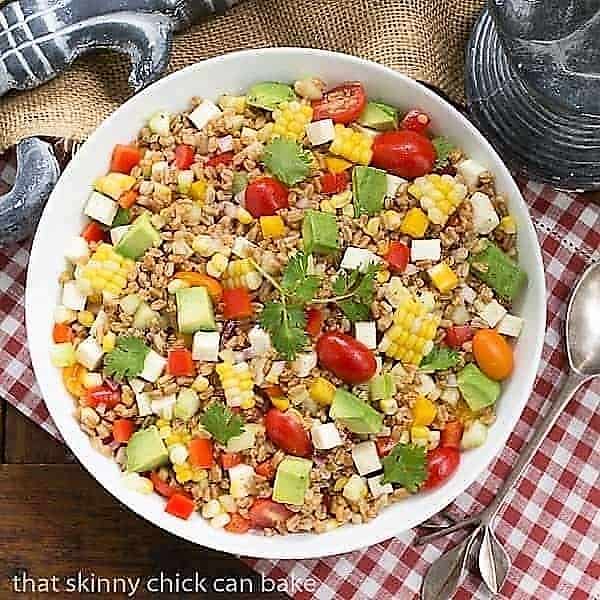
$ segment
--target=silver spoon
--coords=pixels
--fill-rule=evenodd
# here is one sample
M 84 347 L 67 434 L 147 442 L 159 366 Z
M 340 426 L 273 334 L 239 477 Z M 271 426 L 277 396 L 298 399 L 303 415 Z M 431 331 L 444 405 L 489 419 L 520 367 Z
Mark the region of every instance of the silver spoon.
M 566 345 L 569 367 L 568 377 L 544 416 L 536 426 L 532 437 L 521 450 L 516 464 L 489 506 L 476 515 L 459 522 L 444 526 L 429 522 L 424 525 L 433 531 L 417 538 L 417 544 L 425 544 L 449 533 L 468 527 L 475 528 L 464 541 L 438 558 L 430 567 L 424 579 L 421 591 L 421 600 L 447 600 L 458 586 L 470 565 L 475 563 L 488 589 L 494 594 L 499 593 L 511 566 L 510 559 L 490 527 L 504 500 L 529 464 L 544 439 L 564 409 L 581 385 L 600 374 L 600 261 L 588 267 L 575 287 L 568 305 L 566 317 Z M 441 522 L 453 522 L 450 516 L 444 515 Z

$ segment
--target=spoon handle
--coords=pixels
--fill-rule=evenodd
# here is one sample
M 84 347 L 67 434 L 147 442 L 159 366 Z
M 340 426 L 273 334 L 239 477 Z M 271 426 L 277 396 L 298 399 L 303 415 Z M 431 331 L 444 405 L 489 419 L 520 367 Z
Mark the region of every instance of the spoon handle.
M 544 417 L 536 423 L 533 435 L 523 448 L 519 452 L 518 460 L 492 501 L 484 511 L 483 519 L 489 523 L 496 515 L 504 499 L 527 467 L 544 439 L 555 423 L 561 413 L 582 384 L 590 378 L 571 371 L 562 387 L 553 401 Z

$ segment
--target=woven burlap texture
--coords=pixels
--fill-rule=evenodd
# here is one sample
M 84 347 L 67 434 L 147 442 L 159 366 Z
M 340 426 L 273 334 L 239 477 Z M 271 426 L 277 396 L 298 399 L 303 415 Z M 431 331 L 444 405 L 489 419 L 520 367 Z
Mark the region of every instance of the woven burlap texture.
M 224 15 L 211 18 L 176 36 L 169 70 L 174 71 L 204 59 L 235 50 L 273 46 L 303 46 L 340 51 L 376 61 L 436 87 L 457 102 L 463 101 L 464 52 L 469 33 L 485 0 L 245 0 Z M 10 94 L 0 99 L 0 152 L 26 136 L 37 135 L 83 139 L 131 94 L 127 86 L 128 62 L 113 55 L 105 54 L 81 58 L 64 75 L 32 91 Z

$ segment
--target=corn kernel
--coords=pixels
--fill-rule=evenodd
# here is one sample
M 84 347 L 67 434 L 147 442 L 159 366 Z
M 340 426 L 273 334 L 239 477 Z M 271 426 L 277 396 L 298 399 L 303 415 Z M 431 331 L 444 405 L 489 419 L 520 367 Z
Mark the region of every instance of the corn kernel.
M 372 237 L 376 237 L 379 231 L 381 223 L 381 219 L 378 217 L 373 217 L 368 220 L 366 227 L 366 233 Z
M 226 270 L 229 262 L 227 257 L 220 253 L 215 253 L 208 262 L 206 266 L 206 270 L 207 274 L 211 276 L 216 278 L 220 278 Z
M 276 397 L 271 399 L 271 402 L 274 407 L 281 411 L 284 411 L 288 409 L 290 405 L 290 403 L 288 399 L 284 397 Z
M 433 283 L 441 293 L 447 293 L 456 287 L 459 282 L 457 275 L 445 262 L 442 262 L 428 269 L 428 273 Z
M 199 374 L 191 385 L 191 388 L 195 391 L 199 393 L 203 392 L 207 390 L 209 386 L 209 380 L 205 377 Z
M 312 399 L 320 405 L 323 406 L 328 406 L 332 404 L 335 394 L 336 388 L 332 383 L 321 377 L 317 377 L 313 382 L 309 389 L 309 393 Z
M 255 407 L 256 403 L 256 401 L 254 397 L 249 397 L 251 398 L 246 398 L 241 401 L 240 406 L 241 409 L 247 410 Z
M 86 327 L 91 327 L 95 319 L 94 314 L 89 311 L 85 310 L 78 313 L 77 319 L 80 324 Z
M 376 278 L 377 282 L 381 284 L 386 283 L 390 278 L 390 271 L 386 269 L 381 269 L 377 271 Z
M 426 211 L 429 218 L 432 222 L 438 225 L 444 225 L 450 217 L 467 196 L 467 190 L 466 186 L 451 175 L 445 174 L 441 176 L 437 174 L 430 174 L 425 176 L 416 178 L 412 184 L 408 187 L 408 192 L 413 196 L 418 199 L 422 208 Z
M 388 210 L 383 213 L 383 223 L 385 228 L 390 231 L 395 231 L 401 226 L 402 222 L 400 215 L 397 211 L 392 210 Z
M 420 208 L 411 208 L 407 213 L 401 223 L 400 230 L 407 235 L 413 238 L 422 238 L 424 235 L 429 225 L 429 220 L 426 214 Z
M 335 157 L 326 157 L 325 161 L 328 171 L 334 174 L 338 174 L 348 169 L 352 166 L 351 162 L 341 158 Z
M 414 426 L 427 426 L 431 424 L 435 418 L 437 413 L 437 409 L 434 403 L 423 395 L 419 395 L 416 399 L 412 409 L 413 423 Z
M 192 199 L 197 203 L 201 205 L 205 202 L 206 198 L 206 194 L 208 186 L 207 182 L 203 180 L 198 180 L 191 184 L 189 192 Z
M 279 238 L 284 236 L 286 229 L 283 219 L 277 215 L 272 216 L 264 216 L 260 217 L 260 224 L 262 232 L 264 238 Z
M 423 426 L 412 426 L 410 430 L 410 434 L 412 443 L 419 445 L 427 445 L 429 440 L 429 435 L 430 431 L 427 427 Z
M 127 473 L 123 476 L 122 480 L 126 488 L 132 491 L 146 495 L 153 493 L 154 487 L 150 479 L 141 476 L 137 473 L 131 473 Z
M 503 217 L 500 223 L 500 227 L 505 233 L 510 234 L 516 234 L 517 230 L 515 218 L 510 215 L 507 216 Z
M 272 129 L 272 136 L 278 135 L 291 138 L 295 140 L 300 141 L 304 138 L 306 125 L 312 120 L 313 110 L 310 105 L 301 103 L 296 101 L 280 103 L 278 110 L 273 111 L 274 123 Z
M 249 259 L 238 259 L 230 262 L 226 271 L 223 276 L 223 284 L 226 289 L 242 287 L 251 290 L 255 290 L 259 288 L 262 283 L 262 276 L 254 267 L 252 263 Z
M 243 207 L 239 207 L 236 212 L 236 218 L 241 224 L 248 225 L 252 223 L 254 219 L 250 212 Z
M 352 162 L 367 165 L 371 162 L 372 154 L 372 145 L 373 141 L 371 137 L 340 124 L 335 124 L 335 136 L 330 148 L 331 152 Z

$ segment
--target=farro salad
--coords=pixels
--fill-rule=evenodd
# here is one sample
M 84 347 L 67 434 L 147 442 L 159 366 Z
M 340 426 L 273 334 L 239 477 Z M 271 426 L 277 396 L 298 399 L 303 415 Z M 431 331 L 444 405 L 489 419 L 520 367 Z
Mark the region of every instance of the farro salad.
M 115 460 L 123 472 L 123 484 L 138 492 L 164 496 L 166 512 L 186 520 L 197 511 L 214 527 L 237 533 L 258 529 L 268 535 L 305 531 L 326 532 L 345 523 L 361 523 L 374 518 L 383 507 L 443 483 L 458 468 L 461 452 L 483 445 L 495 416 L 494 407 L 513 368 L 512 340 L 518 337 L 524 321 L 510 311 L 527 278 L 516 262 L 516 224 L 489 171 L 459 150 L 459 141 L 434 136 L 428 114 L 416 108 L 403 114 L 394 106 L 368 99 L 361 82 L 349 82 L 331 89 L 315 77 L 288 83 L 257 83 L 243 95 L 222 95 L 217 102 L 193 97 L 189 110 L 177 114 L 162 110 L 151 116 L 134 142 L 115 146 L 109 172 L 96 180 L 83 212 L 90 220 L 80 235 L 67 242 L 60 304 L 56 307 L 51 356 L 76 404 L 76 418 L 96 449 Z

